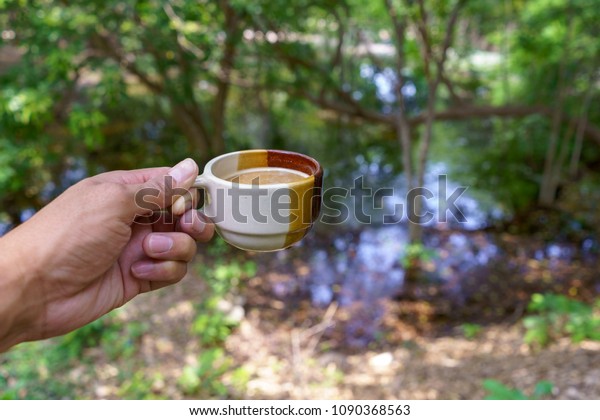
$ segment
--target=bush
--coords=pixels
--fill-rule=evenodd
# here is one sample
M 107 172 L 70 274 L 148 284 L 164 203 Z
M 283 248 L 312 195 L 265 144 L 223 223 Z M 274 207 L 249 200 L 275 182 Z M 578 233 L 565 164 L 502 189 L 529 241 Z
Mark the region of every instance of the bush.
M 586 339 L 596 340 L 600 341 L 600 316 L 594 313 L 594 308 L 590 305 L 574 300 L 562 295 L 550 294 L 534 294 L 528 306 L 528 311 L 534 314 L 524 318 L 523 323 L 527 331 L 524 338 L 525 342 L 529 344 L 547 345 L 551 341 L 564 336 L 570 337 L 573 342 L 579 342 Z M 600 308 L 600 299 L 595 306 Z
M 241 392 L 248 380 L 246 371 L 242 368 L 233 369 L 233 359 L 225 353 L 222 346 L 239 322 L 224 311 L 221 302 L 235 299 L 240 282 L 254 276 L 257 270 L 255 262 L 246 260 L 246 255 L 232 252 L 222 239 L 218 238 L 207 250 L 207 254 L 210 258 L 210 263 L 200 264 L 198 268 L 200 276 L 205 279 L 208 290 L 203 299 L 196 307 L 197 315 L 191 327 L 191 331 L 199 340 L 201 348 L 198 356 L 194 363 L 185 366 L 178 380 L 178 387 L 185 394 L 205 398 L 215 397 L 222 398 L 227 396 L 230 392 L 224 383 L 224 376 L 228 374 L 234 392 Z
M 488 393 L 485 398 L 487 400 L 524 400 L 539 399 L 546 396 L 551 395 L 553 387 L 554 387 L 552 383 L 548 381 L 541 381 L 536 384 L 533 395 L 529 396 L 525 395 L 522 390 L 515 388 L 510 388 L 497 380 L 487 379 L 483 383 L 483 387 Z
M 473 339 L 478 336 L 481 332 L 483 328 L 481 325 L 470 323 L 465 323 L 461 325 L 461 327 L 464 337 L 470 340 Z
M 82 356 L 84 350 L 88 348 L 100 346 L 111 361 L 120 357 L 129 358 L 134 356 L 137 350 L 137 343 L 146 330 L 146 326 L 139 322 L 135 321 L 124 323 L 117 319 L 116 312 L 112 312 L 93 322 L 70 333 L 61 338 L 57 350 L 62 352 L 68 359 L 79 358 Z
M 0 356 L 0 399 L 46 399 L 75 398 L 75 385 L 70 381 L 57 377 L 56 373 L 66 370 L 70 365 L 73 359 L 69 359 L 58 347 L 53 340 L 21 344 L 7 353 Z

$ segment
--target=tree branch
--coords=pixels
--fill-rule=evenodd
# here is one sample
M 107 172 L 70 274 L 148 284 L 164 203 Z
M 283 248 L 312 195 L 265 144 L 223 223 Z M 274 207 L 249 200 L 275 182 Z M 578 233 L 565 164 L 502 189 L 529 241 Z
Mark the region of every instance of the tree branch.
M 483 105 L 479 106 L 464 106 L 434 112 L 434 120 L 439 122 L 462 121 L 474 119 L 499 118 L 522 118 L 534 115 L 549 117 L 554 113 L 552 108 L 541 105 L 518 105 L 488 106 Z M 396 127 L 396 116 L 368 110 L 363 110 L 359 112 L 343 103 L 331 100 L 324 99 L 303 91 L 293 91 L 324 109 L 374 123 L 388 125 L 392 127 Z M 581 128 L 585 138 L 600 145 L 600 127 L 592 125 L 588 122 Z M 416 116 L 408 118 L 408 123 L 411 128 L 417 127 L 426 122 L 426 115 L 422 113 Z M 565 117 L 566 122 L 579 121 L 579 117 Z
M 222 57 L 219 64 L 220 77 L 217 78 L 217 93 L 213 105 L 212 113 L 213 127 L 213 136 L 211 140 L 212 147 L 215 154 L 221 154 L 224 150 L 223 134 L 224 128 L 225 110 L 225 106 L 229 92 L 231 73 L 234 67 L 234 59 L 240 37 L 239 17 L 236 12 L 227 0 L 222 0 L 219 2 L 225 16 L 225 25 L 226 39 Z
M 454 102 L 462 102 L 462 100 L 457 94 L 452 83 L 446 75 L 444 66 L 447 56 L 447 52 L 450 46 L 452 39 L 455 25 L 461 8 L 464 4 L 464 0 L 458 0 L 451 13 L 445 32 L 445 38 L 443 42 L 440 57 L 436 59 L 431 43 L 429 33 L 427 29 L 428 25 L 428 15 L 423 0 L 418 0 L 419 12 L 420 17 L 416 22 L 417 31 L 421 37 L 422 54 L 424 62 L 424 67 L 425 75 L 427 80 L 432 80 L 430 66 L 431 60 L 435 61 L 437 73 L 436 76 L 438 80 L 436 84 L 443 83 L 448 90 Z
M 402 149 L 402 155 L 403 169 L 406 179 L 407 185 L 410 190 L 413 186 L 412 138 L 410 125 L 407 118 L 404 97 L 402 90 L 404 83 L 402 72 L 405 64 L 405 42 L 406 22 L 404 18 L 400 17 L 391 0 L 383 0 L 394 29 L 396 49 L 396 79 L 394 88 L 396 97 L 398 102 L 398 108 L 395 114 L 393 122 L 397 139 Z M 413 204 L 409 203 L 409 207 Z
M 198 152 L 203 156 L 210 156 L 210 137 L 206 122 L 205 112 L 200 104 L 194 97 L 193 75 L 188 62 L 183 52 L 183 48 L 178 39 L 174 42 L 178 49 L 178 59 L 182 76 L 177 81 L 176 87 L 182 86 L 178 93 L 177 88 L 173 89 L 173 85 L 170 81 L 170 77 L 163 65 L 164 61 L 159 50 L 144 36 L 141 40 L 144 51 L 154 58 L 155 64 L 163 80 L 163 93 L 168 99 L 171 105 L 173 117 L 190 143 L 190 151 Z M 135 22 L 139 25 L 144 25 L 141 18 L 134 10 L 133 17 Z M 154 28 L 149 26 L 148 30 L 151 36 L 161 37 Z M 176 37 L 179 38 L 179 32 L 175 29 Z M 183 25 L 180 19 L 177 24 Z M 184 98 L 183 102 L 178 98 Z M 171 12 L 175 13 L 171 7 Z
M 569 176 L 574 177 L 577 175 L 579 162 L 581 155 L 583 144 L 584 131 L 588 123 L 589 110 L 595 90 L 591 88 L 594 84 L 596 66 L 594 65 L 589 75 L 588 83 L 590 87 L 587 91 L 584 98 L 584 101 L 581 108 L 580 117 L 577 126 L 573 150 L 569 166 Z
M 343 56 L 343 46 L 345 38 L 345 27 L 342 20 L 337 12 L 333 9 L 333 14 L 335 17 L 338 24 L 338 41 L 336 46 L 335 51 L 330 64 L 330 68 L 334 69 L 339 66 L 342 62 Z
M 136 76 L 140 81 L 143 84 L 154 93 L 159 94 L 163 93 L 164 87 L 163 83 L 151 79 L 151 77 L 136 67 L 135 62 L 124 54 L 120 45 L 113 38 L 108 30 L 104 28 L 101 28 L 97 33 L 96 42 L 97 46 L 105 53 L 105 55 L 113 59 L 131 74 Z
M 194 56 L 200 60 L 204 59 L 205 55 L 203 51 L 190 41 L 187 38 L 183 32 L 182 29 L 185 23 L 175 12 L 170 3 L 168 1 L 163 5 L 163 9 L 171 22 L 175 31 L 177 35 L 177 41 L 180 47 Z
M 431 80 L 430 62 L 434 55 L 431 44 L 429 38 L 429 34 L 427 28 L 427 23 L 428 17 L 426 9 L 423 0 L 418 0 L 419 15 L 419 19 L 416 20 L 416 24 L 417 30 L 421 38 L 422 55 L 424 63 L 424 68 L 425 76 L 427 80 Z

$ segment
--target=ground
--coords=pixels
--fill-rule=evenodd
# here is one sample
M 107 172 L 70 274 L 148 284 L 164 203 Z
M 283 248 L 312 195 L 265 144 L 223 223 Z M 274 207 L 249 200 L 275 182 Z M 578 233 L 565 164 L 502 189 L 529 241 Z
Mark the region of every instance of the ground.
M 300 302 L 299 309 L 292 314 L 283 302 L 267 298 L 264 294 L 266 279 L 257 277 L 249 280 L 243 294 L 245 298 L 243 320 L 225 342 L 226 353 L 232 358 L 234 366 L 243 366 L 247 376 L 243 389 L 233 390 L 229 395 L 237 398 L 276 399 L 476 399 L 484 397 L 483 380 L 492 378 L 531 394 L 536 383 L 544 379 L 554 384 L 552 399 L 600 399 L 600 343 L 585 341 L 577 345 L 563 338 L 543 349 L 531 348 L 523 343 L 523 329 L 520 322 L 487 325 L 473 339 L 467 339 L 459 327 L 425 332 L 398 319 L 396 333 L 365 348 L 352 348 L 336 345 L 339 340 L 337 326 L 344 323 L 345 312 L 334 304 L 325 309 L 311 308 L 309 302 Z M 128 320 L 138 320 L 150 325 L 140 341 L 145 377 L 153 378 L 152 391 L 158 396 L 170 398 L 186 398 L 177 383 L 186 365 L 195 365 L 200 350 L 197 337 L 189 331 L 195 315 L 195 305 L 205 292 L 204 284 L 196 275 L 191 274 L 176 286 L 139 297 L 127 305 L 120 316 Z M 95 368 L 88 380 L 90 384 L 83 393 L 92 398 L 118 398 L 122 386 L 118 363 L 107 361 L 98 347 L 86 351 L 95 361 Z M 225 384 L 232 384 L 231 375 L 225 374 Z M 70 375 L 87 374 L 75 371 Z M 401 301 L 392 304 L 402 307 Z

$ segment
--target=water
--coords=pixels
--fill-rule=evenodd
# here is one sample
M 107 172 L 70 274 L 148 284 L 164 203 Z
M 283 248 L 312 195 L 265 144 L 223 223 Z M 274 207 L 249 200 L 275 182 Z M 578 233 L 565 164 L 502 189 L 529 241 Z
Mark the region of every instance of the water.
M 447 166 L 442 162 L 429 164 L 425 185 L 435 196 L 426 204 L 435 217 L 426 226 L 422 264 L 423 282 L 417 288 L 417 298 L 431 301 L 443 299 L 456 311 L 456 318 L 472 316 L 508 317 L 519 305 L 523 306 L 531 292 L 549 290 L 560 292 L 568 290 L 573 277 L 583 278 L 582 283 L 598 282 L 595 276 L 599 242 L 590 238 L 579 244 L 557 241 L 542 243 L 535 240 L 488 232 L 484 229 L 504 214 L 498 206 L 484 209 L 468 190 L 457 203 L 467 219 L 463 224 L 451 219 L 441 224 L 439 208 L 439 176 L 447 173 Z M 394 195 L 385 199 L 381 209 L 364 207 L 372 218 L 371 224 L 362 223 L 351 215 L 337 225 L 320 225 L 298 246 L 279 252 L 274 256 L 261 256 L 269 270 L 289 275 L 284 283 L 272 285 L 279 298 L 292 300 L 305 295 L 315 307 L 324 308 L 336 301 L 345 314 L 344 334 L 347 344 L 356 347 L 366 346 L 380 335 L 387 308 L 394 304 L 401 304 L 406 276 L 403 264 L 408 248 L 408 230 L 405 216 L 397 218 L 393 224 L 385 224 L 382 214 L 404 200 L 406 189 L 403 177 L 392 173 L 382 160 L 370 161 L 360 155 L 355 158 L 356 169 L 344 180 L 336 179 L 331 183 L 337 186 L 352 183 L 352 178 L 363 174 L 365 187 L 394 186 Z M 307 265 L 302 276 L 289 271 L 295 262 Z M 448 191 L 459 186 L 450 179 L 447 185 Z M 343 203 L 352 209 L 352 197 L 347 197 Z

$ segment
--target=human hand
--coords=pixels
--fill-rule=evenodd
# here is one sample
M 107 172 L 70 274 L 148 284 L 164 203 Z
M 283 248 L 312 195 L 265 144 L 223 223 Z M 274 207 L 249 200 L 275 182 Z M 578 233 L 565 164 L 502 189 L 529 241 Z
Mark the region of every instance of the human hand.
M 196 191 L 190 189 L 198 173 L 198 167 L 192 159 L 186 159 L 174 167 L 109 172 L 83 180 L 66 191 L 26 222 L 0 239 L 0 310 L 0 328 L 0 350 L 18 342 L 60 335 L 78 328 L 123 305 L 137 295 L 175 283 L 182 279 L 196 251 L 195 241 L 207 241 L 213 236 L 214 226 L 195 209 Z M 174 190 L 189 192 L 175 201 Z

